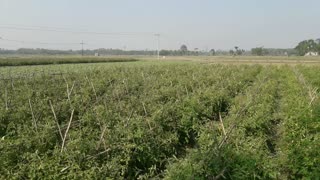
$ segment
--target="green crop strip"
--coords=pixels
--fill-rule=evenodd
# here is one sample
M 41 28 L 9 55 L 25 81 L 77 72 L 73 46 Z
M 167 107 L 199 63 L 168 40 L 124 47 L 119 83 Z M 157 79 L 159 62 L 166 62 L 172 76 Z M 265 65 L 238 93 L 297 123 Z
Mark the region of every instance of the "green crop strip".
M 137 59 L 129 58 L 113 58 L 93 57 L 32 57 L 28 58 L 26 57 L 22 58 L 14 57 L 5 57 L 7 58 L 2 57 L 1 59 L 0 57 L 0 67 L 9 66 L 23 66 L 42 65 L 63 64 L 73 64 L 94 63 L 101 63 L 122 62 L 133 62 L 138 61 Z

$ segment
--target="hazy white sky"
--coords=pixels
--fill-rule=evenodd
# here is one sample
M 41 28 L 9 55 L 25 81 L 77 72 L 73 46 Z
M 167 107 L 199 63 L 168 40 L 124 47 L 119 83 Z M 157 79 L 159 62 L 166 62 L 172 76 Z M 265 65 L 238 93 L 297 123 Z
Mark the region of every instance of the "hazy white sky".
M 156 49 L 157 43 L 155 33 L 161 33 L 160 43 L 161 49 L 178 49 L 181 44 L 185 44 L 191 49 L 197 48 L 202 49 L 231 49 L 236 45 L 241 48 L 248 49 L 258 46 L 282 48 L 288 48 L 293 47 L 301 40 L 320 37 L 320 0 L 204 0 L 100 0 L 0 0 L 0 37 L 13 41 L 0 40 L 0 48 L 13 49 L 22 47 L 33 48 L 68 49 L 81 49 L 80 43 L 83 39 L 86 48 Z M 97 32 L 106 34 L 88 33 L 80 32 Z

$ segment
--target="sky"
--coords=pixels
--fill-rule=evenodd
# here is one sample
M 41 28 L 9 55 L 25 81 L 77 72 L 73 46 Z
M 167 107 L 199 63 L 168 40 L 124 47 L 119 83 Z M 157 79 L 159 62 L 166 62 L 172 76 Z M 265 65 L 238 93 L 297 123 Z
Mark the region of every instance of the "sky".
M 199 48 L 201 50 L 219 49 L 228 50 L 238 46 L 243 49 L 249 49 L 262 46 L 269 48 L 294 48 L 301 40 L 320 38 L 320 0 L 314 0 L 196 0 L 89 0 L 0 0 L 0 44 L 0 48 L 10 49 L 25 48 L 70 49 L 80 49 L 82 40 L 86 49 L 107 48 L 113 48 L 131 50 L 157 49 L 158 42 L 155 34 L 160 34 L 160 49 L 178 49 L 182 44 L 186 44 L 189 49 Z

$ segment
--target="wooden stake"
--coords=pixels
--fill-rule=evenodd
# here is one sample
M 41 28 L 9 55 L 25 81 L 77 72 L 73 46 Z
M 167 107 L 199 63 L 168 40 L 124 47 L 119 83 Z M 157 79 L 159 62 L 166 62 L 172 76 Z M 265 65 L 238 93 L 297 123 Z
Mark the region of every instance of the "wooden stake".
M 226 137 L 226 133 L 223 122 L 220 111 L 219 113 L 219 118 L 221 125 L 224 137 L 225 135 Z
M 97 101 L 98 99 L 97 94 L 94 86 L 92 82 L 90 80 L 90 83 L 94 92 L 94 94 L 96 98 Z
M 127 118 L 127 122 L 125 126 L 126 127 L 127 127 L 131 118 L 133 114 L 134 110 L 132 110 L 128 119 Z
M 70 94 L 71 96 L 75 83 L 74 81 L 73 84 L 71 88 L 71 90 L 69 90 L 68 82 L 67 85 L 67 92 L 68 100 L 71 101 Z
M 32 119 L 36 130 L 37 132 L 37 125 L 36 121 L 33 110 L 30 98 L 29 99 L 29 104 L 32 115 Z
M 63 142 L 62 143 L 61 152 L 63 152 L 65 144 L 65 142 L 68 132 L 69 131 L 72 120 L 73 118 L 74 110 L 73 108 L 71 115 L 68 125 L 68 126 L 64 135 Z
M 69 96 L 72 94 L 75 84 L 75 81 L 74 81 L 70 91 L 69 94 Z M 70 98 L 71 97 L 69 97 L 69 98 Z
M 225 170 L 226 172 L 226 166 L 217 176 L 213 177 L 213 180 L 216 180 L 221 179 L 222 176 L 225 180 L 226 178 L 224 176 Z
M 144 103 L 142 103 L 145 114 L 146 117 L 147 115 L 147 113 Z
M 104 139 L 104 135 L 107 128 L 105 125 L 100 136 L 100 139 L 98 144 L 96 148 L 97 151 L 100 147 L 101 143 Z M 105 149 L 106 151 L 106 146 Z
M 54 116 L 57 127 L 58 128 L 61 139 L 63 142 L 63 137 L 61 129 L 58 121 L 56 115 L 54 108 L 51 102 L 51 100 L 49 100 L 49 101 L 51 108 L 52 111 Z
M 8 105 L 8 92 L 6 87 L 5 92 L 5 102 L 6 110 L 8 111 L 9 110 Z

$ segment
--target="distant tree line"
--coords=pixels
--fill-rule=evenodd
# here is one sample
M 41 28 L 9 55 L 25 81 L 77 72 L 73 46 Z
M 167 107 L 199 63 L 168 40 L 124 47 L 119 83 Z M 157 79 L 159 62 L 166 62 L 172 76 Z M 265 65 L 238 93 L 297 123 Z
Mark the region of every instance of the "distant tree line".
M 228 51 L 226 50 L 218 50 L 212 49 L 208 51 L 190 51 L 186 49 L 170 50 L 160 50 L 160 56 L 227 56 L 234 55 L 238 56 L 242 55 L 244 56 L 253 55 L 260 56 L 264 55 L 273 56 L 279 56 L 284 55 L 288 52 L 288 55 L 293 55 L 297 54 L 296 49 L 274 49 L 258 48 L 254 48 L 250 51 L 246 51 L 238 48 L 238 50 L 234 49 Z M 60 50 L 38 49 L 34 49 L 20 48 L 22 49 L 12 50 L 0 49 L 0 55 L 81 55 L 81 50 Z M 133 55 L 152 56 L 157 54 L 157 51 L 153 50 L 133 50 L 127 51 L 119 49 L 97 49 L 93 50 L 84 50 L 84 55 L 88 56 L 92 56 L 98 53 L 103 56 L 110 55 Z
M 297 55 L 297 51 L 296 50 L 291 48 L 287 49 L 275 48 L 270 48 L 256 47 L 251 49 L 251 55 L 258 56 L 292 56 Z
M 251 54 L 253 55 L 260 56 L 266 56 L 264 55 L 272 56 L 285 55 L 290 56 L 292 55 L 303 56 L 310 52 L 320 54 L 320 39 L 315 40 L 311 39 L 307 40 L 305 40 L 300 42 L 294 49 L 274 49 L 270 48 L 268 49 L 261 47 L 252 48 L 251 50 Z
M 193 50 L 189 50 L 186 45 L 181 45 L 178 50 L 162 50 L 159 52 L 160 56 L 229 56 L 242 56 L 242 55 L 246 56 L 250 55 L 259 56 L 287 56 L 298 55 L 302 56 L 309 52 L 318 52 L 320 55 L 320 39 L 315 40 L 306 40 L 299 43 L 295 48 L 287 49 L 273 48 L 255 47 L 248 51 L 246 51 L 238 46 L 236 46 L 232 49 L 228 51 L 224 50 L 217 50 L 213 49 L 205 51 L 199 51 L 197 47 Z M 82 51 L 80 50 L 53 50 L 37 48 L 38 49 L 22 48 L 15 50 L 8 50 L 0 48 L 0 55 L 81 55 Z M 89 50 L 84 50 L 84 55 L 89 56 L 95 55 L 97 53 L 103 56 L 112 55 L 133 55 L 152 56 L 157 54 L 157 50 L 131 50 L 111 49 L 99 48 L 101 49 Z
M 12 50 L 0 49 L 0 55 L 81 55 L 82 51 L 80 50 L 57 50 L 41 49 L 39 48 L 35 49 L 21 48 L 16 50 Z M 143 50 L 133 50 L 127 51 L 119 49 L 105 49 L 101 48 L 103 49 L 88 50 L 84 50 L 84 55 L 94 55 L 98 53 L 102 55 L 151 55 L 155 55 L 157 51 Z
M 229 51 L 230 55 L 236 56 L 240 56 L 244 54 L 245 52 L 245 50 L 244 49 L 240 49 L 237 45 L 236 47 L 235 45 L 234 50 L 233 49 Z
M 209 55 L 209 53 L 207 52 L 202 51 L 198 51 L 198 48 L 194 48 L 196 49 L 193 51 L 188 50 L 188 47 L 187 46 L 183 44 L 183 46 L 182 44 L 179 50 L 161 50 L 159 54 L 162 56 L 194 56 L 205 55 Z

